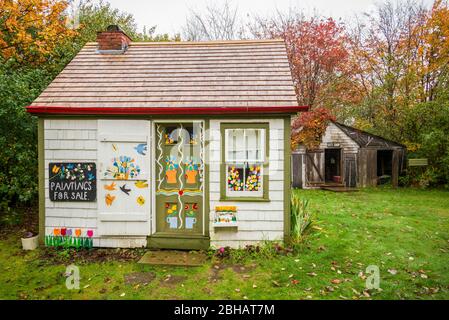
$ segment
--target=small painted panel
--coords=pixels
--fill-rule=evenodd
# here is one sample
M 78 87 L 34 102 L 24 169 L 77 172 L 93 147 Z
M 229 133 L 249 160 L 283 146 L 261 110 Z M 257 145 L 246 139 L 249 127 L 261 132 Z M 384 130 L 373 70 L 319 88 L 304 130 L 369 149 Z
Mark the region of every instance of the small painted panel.
M 234 165 L 228 166 L 227 186 L 230 191 L 243 191 L 244 186 L 244 182 L 242 181 L 244 178 L 244 171 L 242 167 L 234 166 L 236 165 Z
M 192 184 L 196 184 L 197 182 L 198 171 L 199 169 L 198 162 L 196 162 L 194 158 L 191 158 L 187 160 L 185 164 L 185 173 L 186 183 L 191 185 Z
M 176 184 L 177 182 L 177 172 L 179 165 L 175 156 L 167 156 L 165 160 L 165 170 L 166 180 L 168 184 Z
M 170 229 L 177 229 L 178 227 L 178 207 L 177 203 L 165 203 L 166 222 L 168 225 Z
M 85 163 L 63 162 L 57 163 L 51 162 L 49 165 L 49 195 L 51 201 L 96 201 L 96 185 L 97 181 L 96 172 L 96 167 L 95 163 Z
M 113 213 L 138 212 L 144 212 L 147 205 L 147 200 L 149 197 L 149 183 L 147 179 L 148 147 L 147 143 L 141 142 L 108 142 L 101 142 L 101 166 L 104 170 L 101 175 L 99 195 L 101 199 L 99 203 L 99 209 L 104 212 Z
M 47 234 L 45 237 L 45 246 L 59 247 L 70 248 L 68 247 L 79 248 L 92 248 L 93 244 L 93 230 L 89 229 L 85 230 L 78 228 L 69 228 L 64 227 L 60 228 L 54 228 L 52 234 Z
M 246 191 L 259 191 L 261 187 L 261 172 L 260 165 L 250 165 L 247 169 L 245 188 Z
M 196 222 L 197 222 L 198 208 L 198 204 L 196 203 L 186 203 L 185 206 L 184 211 L 185 209 L 185 228 L 188 229 L 193 229 Z
M 118 180 L 126 180 L 135 178 L 139 175 L 141 171 L 140 167 L 136 163 L 135 158 L 128 156 L 121 155 L 123 156 L 114 157 L 111 161 L 111 163 L 106 170 L 104 174 L 105 178 L 110 178 Z
M 166 127 L 165 130 L 164 136 L 166 145 L 172 145 L 177 143 L 178 139 L 178 135 L 177 133 L 178 129 L 175 125 L 174 127 Z

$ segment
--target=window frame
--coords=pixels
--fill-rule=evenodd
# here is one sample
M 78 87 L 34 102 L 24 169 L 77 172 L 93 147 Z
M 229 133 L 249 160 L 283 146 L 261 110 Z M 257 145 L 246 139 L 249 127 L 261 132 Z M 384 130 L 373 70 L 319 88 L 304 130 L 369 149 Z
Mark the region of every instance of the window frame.
M 257 123 L 252 123 L 220 123 L 221 145 L 220 182 L 220 201 L 237 201 L 260 202 L 265 202 L 269 201 L 269 165 L 268 161 L 269 157 L 269 122 Z M 226 130 L 228 129 L 265 129 L 265 135 L 262 142 L 264 144 L 263 157 L 261 162 L 253 162 L 256 163 L 260 163 L 262 167 L 262 195 L 253 196 L 249 196 L 247 191 L 241 191 L 242 195 L 231 196 L 227 194 L 227 172 L 226 168 L 228 164 L 226 161 L 227 145 L 227 137 Z

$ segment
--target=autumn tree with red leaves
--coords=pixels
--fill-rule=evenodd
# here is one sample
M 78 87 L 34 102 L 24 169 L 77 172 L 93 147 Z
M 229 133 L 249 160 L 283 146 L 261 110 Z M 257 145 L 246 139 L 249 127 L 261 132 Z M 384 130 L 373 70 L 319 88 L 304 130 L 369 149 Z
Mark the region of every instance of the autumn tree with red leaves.
M 347 38 L 344 25 L 330 18 L 313 17 L 307 18 L 300 13 L 287 15 L 278 13 L 278 15 L 270 19 L 256 18 L 256 23 L 249 27 L 256 38 L 281 38 L 285 40 L 291 69 L 299 104 L 308 106 L 312 109 L 316 107 L 337 107 L 348 98 L 351 88 L 348 78 L 350 71 L 348 61 Z
M 318 107 L 310 111 L 301 113 L 298 117 L 296 117 L 292 124 L 291 145 L 292 149 L 296 148 L 299 145 L 304 145 L 306 149 L 311 150 L 318 148 L 322 138 L 330 121 L 335 121 L 335 118 L 328 109 L 322 107 Z

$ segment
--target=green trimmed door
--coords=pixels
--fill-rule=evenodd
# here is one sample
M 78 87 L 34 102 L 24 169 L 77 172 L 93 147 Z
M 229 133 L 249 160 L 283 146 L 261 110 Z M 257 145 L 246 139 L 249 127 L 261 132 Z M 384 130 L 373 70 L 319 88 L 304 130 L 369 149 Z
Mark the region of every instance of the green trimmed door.
M 184 122 L 182 123 L 156 123 L 156 130 L 155 162 L 156 184 L 156 235 L 161 235 L 185 237 L 204 235 L 204 211 L 203 207 L 204 187 L 204 132 L 202 122 Z

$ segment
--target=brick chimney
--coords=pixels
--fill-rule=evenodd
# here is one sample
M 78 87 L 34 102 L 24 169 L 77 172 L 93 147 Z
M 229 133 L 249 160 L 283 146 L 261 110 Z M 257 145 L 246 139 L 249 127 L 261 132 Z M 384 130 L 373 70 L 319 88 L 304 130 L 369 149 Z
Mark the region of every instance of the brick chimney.
M 100 53 L 115 54 L 121 54 L 125 52 L 131 42 L 131 38 L 124 33 L 117 25 L 109 25 L 106 31 L 98 32 L 97 34 L 98 52 Z

